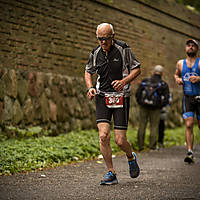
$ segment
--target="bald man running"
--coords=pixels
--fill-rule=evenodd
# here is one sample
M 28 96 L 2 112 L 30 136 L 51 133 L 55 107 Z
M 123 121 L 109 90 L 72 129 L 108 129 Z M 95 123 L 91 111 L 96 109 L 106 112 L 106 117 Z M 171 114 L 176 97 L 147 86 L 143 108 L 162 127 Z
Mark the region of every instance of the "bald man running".
M 101 185 L 114 184 L 118 183 L 112 160 L 112 152 L 110 144 L 110 139 L 111 135 L 110 130 L 110 126 L 112 115 L 114 122 L 114 136 L 116 144 L 125 152 L 128 160 L 130 177 L 134 178 L 139 177 L 140 169 L 137 162 L 136 155 L 133 151 L 130 144 L 127 140 L 126 133 L 128 126 L 130 94 L 130 82 L 136 78 L 140 73 L 140 64 L 135 57 L 130 48 L 125 42 L 119 41 L 114 39 L 115 33 L 112 25 L 107 23 L 103 23 L 97 26 L 96 34 L 99 45 L 91 52 L 85 71 L 85 81 L 87 88 L 87 96 L 91 101 L 95 96 L 96 104 L 96 121 L 99 132 L 100 145 L 100 149 L 106 164 L 108 172 L 101 181 Z M 94 74 L 98 75 L 95 87 L 93 83 L 92 79 Z

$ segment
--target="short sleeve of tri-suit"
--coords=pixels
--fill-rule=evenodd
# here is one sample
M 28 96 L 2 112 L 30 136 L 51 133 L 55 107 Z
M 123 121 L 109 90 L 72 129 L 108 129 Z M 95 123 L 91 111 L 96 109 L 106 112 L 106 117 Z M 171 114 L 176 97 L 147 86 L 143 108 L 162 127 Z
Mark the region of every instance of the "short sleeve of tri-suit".
M 132 52 L 130 47 L 128 45 L 124 50 L 125 56 L 124 54 L 125 58 L 125 66 L 131 70 L 135 69 L 136 68 L 140 67 L 141 64 L 140 63 L 136 58 L 134 54 Z
M 87 63 L 86 66 L 85 71 L 91 74 L 94 74 L 96 71 L 95 67 L 93 61 L 94 63 L 93 59 L 94 57 L 93 52 L 91 52 Z

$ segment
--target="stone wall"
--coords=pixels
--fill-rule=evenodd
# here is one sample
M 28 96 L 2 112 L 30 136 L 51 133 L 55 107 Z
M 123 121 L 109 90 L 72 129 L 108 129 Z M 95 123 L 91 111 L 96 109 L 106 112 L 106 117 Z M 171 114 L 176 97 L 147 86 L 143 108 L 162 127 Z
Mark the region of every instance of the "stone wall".
M 104 0 L 32 0 L 0 0 L 0 67 L 1 71 L 0 82 L 0 113 L 1 125 L 30 126 L 41 125 L 51 129 L 59 127 L 66 131 L 78 128 L 95 128 L 95 111 L 94 102 L 88 102 L 85 96 L 85 87 L 83 79 L 85 65 L 87 61 L 89 53 L 97 44 L 95 36 L 95 30 L 98 23 L 105 22 L 109 22 L 113 24 L 116 32 L 116 38 L 127 42 L 132 49 L 138 59 L 142 64 L 142 74 L 137 80 L 132 83 L 133 92 L 136 89 L 138 81 L 142 78 L 150 75 L 155 64 L 162 64 L 165 68 L 164 79 L 168 82 L 174 97 L 171 114 L 180 110 L 180 88 L 175 86 L 173 77 L 176 61 L 185 56 L 184 48 L 186 38 L 191 37 L 200 40 L 200 15 L 195 14 L 184 7 L 176 4 L 173 0 L 149 1 L 151 0 L 124 0 L 126 1 L 114 0 L 110 1 Z M 137 110 L 134 95 L 132 99 L 130 121 L 133 125 L 137 124 L 137 114 L 133 115 Z M 182 123 L 180 115 L 177 116 L 178 124 Z
M 67 132 L 72 130 L 96 128 L 95 117 L 95 105 L 94 100 L 90 101 L 87 100 L 83 78 L 71 77 L 66 75 L 38 72 L 31 72 L 22 70 L 6 69 L 0 69 L 0 124 L 1 130 L 10 130 L 4 128 L 12 126 L 24 129 L 28 128 L 26 127 L 39 126 L 46 130 L 51 130 L 51 135 L 56 135 L 62 132 Z M 172 104 L 168 125 L 172 127 L 179 125 L 182 121 L 180 113 L 176 111 L 181 109 L 180 93 L 175 93 L 174 91 L 173 106 Z M 133 93 L 131 97 L 130 119 L 130 123 L 133 127 L 137 125 L 138 117 L 138 107 Z
M 76 78 L 65 75 L 48 73 L 38 72 L 30 72 L 22 70 L 4 69 L 0 69 L 0 123 L 2 127 L 9 126 L 17 126 L 22 129 L 31 126 L 41 126 L 45 129 L 50 129 L 54 131 L 53 135 L 57 134 L 57 131 L 62 132 L 67 132 L 76 129 L 83 129 L 94 128 L 95 122 L 94 101 L 86 101 L 85 95 L 86 93 L 83 78 Z

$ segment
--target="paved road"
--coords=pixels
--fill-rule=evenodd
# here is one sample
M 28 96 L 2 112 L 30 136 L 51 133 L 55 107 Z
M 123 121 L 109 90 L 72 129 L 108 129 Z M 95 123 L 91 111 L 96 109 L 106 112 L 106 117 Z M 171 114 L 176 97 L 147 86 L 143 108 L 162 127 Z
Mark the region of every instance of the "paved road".
M 91 200 L 95 199 L 104 200 L 127 200 L 131 199 L 140 200 L 166 200 L 171 199 L 186 200 L 200 199 L 200 145 L 197 145 L 194 150 L 196 159 L 194 164 L 189 165 L 184 163 L 183 161 L 186 151 L 185 147 L 178 147 L 166 148 L 159 151 L 137 153 L 138 159 L 141 169 L 141 175 L 136 179 L 129 178 L 127 161 L 124 155 L 114 158 L 114 163 L 118 176 L 119 184 L 110 186 L 100 186 L 99 183 L 105 172 L 105 165 L 96 161 L 89 161 L 80 163 L 73 165 L 69 165 L 43 171 L 33 172 L 26 174 L 19 174 L 12 176 L 6 176 L 0 177 L 0 200 L 6 200 L 10 199 L 17 200 L 55 200 L 59 199 L 82 200 Z

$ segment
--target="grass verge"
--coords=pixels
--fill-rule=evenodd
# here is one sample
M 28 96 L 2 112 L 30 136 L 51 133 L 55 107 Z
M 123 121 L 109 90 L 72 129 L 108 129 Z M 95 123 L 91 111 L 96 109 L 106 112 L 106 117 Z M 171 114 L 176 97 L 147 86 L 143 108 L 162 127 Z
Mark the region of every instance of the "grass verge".
M 50 167 L 54 167 L 69 163 L 83 160 L 87 160 L 97 158 L 99 154 L 100 156 L 98 133 L 96 130 L 89 130 L 85 131 L 71 132 L 68 134 L 63 134 L 56 137 L 48 137 L 46 136 L 35 138 L 32 137 L 27 139 L 13 139 L 5 140 L 0 142 L 0 175 L 8 175 L 21 172 L 25 172 L 29 171 L 40 170 Z M 185 140 L 184 127 L 173 129 L 167 129 L 165 132 L 165 147 L 177 145 L 185 145 Z M 130 128 L 127 133 L 127 137 L 135 151 L 138 149 L 137 140 L 137 130 Z M 121 152 L 117 145 L 115 144 L 112 133 L 111 144 L 113 154 L 117 154 Z M 200 142 L 200 135 L 196 133 L 198 133 L 198 128 L 195 126 L 194 130 L 195 134 L 195 143 Z M 147 130 L 145 142 L 146 146 L 148 146 L 149 131 Z

